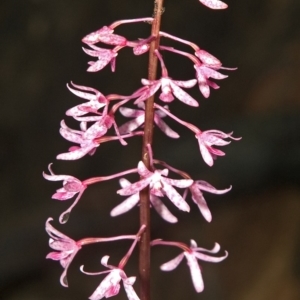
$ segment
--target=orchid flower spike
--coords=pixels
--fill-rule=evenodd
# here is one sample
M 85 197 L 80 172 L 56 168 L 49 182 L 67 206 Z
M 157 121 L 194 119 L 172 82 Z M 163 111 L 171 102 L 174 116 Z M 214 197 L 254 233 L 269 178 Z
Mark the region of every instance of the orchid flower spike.
M 195 290 L 199 293 L 203 291 L 204 287 L 203 279 L 201 274 L 201 270 L 198 264 L 197 259 L 209 262 L 213 262 L 215 263 L 223 261 L 228 255 L 228 251 L 225 251 L 225 255 L 220 257 L 215 257 L 204 253 L 209 253 L 213 254 L 217 253 L 220 249 L 220 245 L 216 243 L 213 248 L 210 250 L 198 247 L 195 241 L 191 240 L 190 247 L 184 250 L 185 251 L 173 259 L 161 265 L 160 269 L 164 271 L 171 271 L 175 269 L 183 259 L 185 257 L 190 270 L 192 280 Z M 180 244 L 178 242 L 178 246 L 182 248 Z M 168 245 L 166 241 L 164 245 Z M 164 242 L 161 242 L 162 245 Z M 157 244 L 159 245 L 159 241 Z M 173 244 L 174 246 L 174 241 Z
M 45 257 L 54 260 L 59 260 L 64 270 L 60 278 L 60 282 L 64 287 L 68 287 L 68 282 L 66 277 L 68 268 L 77 253 L 81 249 L 81 245 L 62 233 L 55 229 L 50 223 L 53 219 L 49 217 L 46 222 L 46 230 L 50 237 L 49 242 L 49 246 L 53 249 L 57 251 L 51 252 Z

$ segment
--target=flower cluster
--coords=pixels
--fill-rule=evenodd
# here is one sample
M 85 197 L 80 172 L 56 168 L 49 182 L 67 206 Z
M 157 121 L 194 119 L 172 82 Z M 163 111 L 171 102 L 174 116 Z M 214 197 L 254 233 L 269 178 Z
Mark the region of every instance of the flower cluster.
M 175 99 L 192 107 L 199 107 L 199 101 L 193 98 L 186 90 L 198 86 L 200 93 L 207 99 L 210 95 L 210 88 L 215 89 L 220 87 L 212 80 L 221 80 L 228 76 L 219 72 L 220 69 L 231 70 L 235 69 L 223 67 L 221 61 L 195 44 L 157 29 L 157 34 L 135 40 L 130 40 L 114 32 L 118 26 L 130 23 L 146 22 L 151 24 L 157 20 L 152 17 L 118 21 L 103 27 L 85 36 L 82 41 L 85 45 L 83 51 L 96 60 L 88 62 L 87 72 L 97 72 L 110 65 L 111 71 L 115 73 L 117 57 L 123 48 L 132 48 L 134 55 L 141 55 L 150 51 L 160 64 L 161 77 L 157 79 L 141 79 L 141 86 L 130 95 L 110 94 L 105 95 L 94 88 L 72 83 L 66 85 L 69 91 L 85 101 L 65 111 L 66 115 L 74 119 L 78 124 L 76 129 L 71 128 L 62 119 L 60 131 L 61 136 L 74 144 L 65 152 L 58 155 L 57 160 L 77 160 L 87 155 L 93 155 L 101 143 L 118 140 L 123 146 L 127 146 L 127 139 L 136 136 L 145 136 L 144 127 L 149 120 L 145 105 L 148 99 L 157 95 L 159 100 L 169 105 L 162 106 L 155 101 L 152 108 L 152 125 L 155 124 L 168 138 L 179 139 L 179 134 L 168 126 L 163 118 L 171 118 L 192 132 L 196 137 L 204 163 L 212 167 L 215 159 L 226 154 L 216 147 L 229 145 L 230 141 L 241 139 L 233 137 L 233 133 L 225 133 L 219 130 L 201 130 L 195 125 L 182 120 L 171 112 L 171 105 Z M 178 219 L 168 208 L 164 201 L 169 200 L 175 207 L 184 212 L 190 212 L 188 195 L 191 194 L 191 199 L 198 207 L 205 220 L 211 222 L 212 216 L 202 192 L 221 194 L 228 192 L 232 187 L 220 190 L 203 180 L 194 179 L 186 172 L 175 168 L 164 162 L 153 157 L 152 145 L 147 143 L 147 163 L 143 160 L 137 160 L 137 167 L 114 174 L 81 180 L 71 175 L 56 175 L 49 164 L 49 173 L 43 173 L 44 178 L 50 181 L 62 181 L 62 187 L 56 190 L 51 198 L 62 201 L 75 198 L 71 206 L 59 216 L 60 224 L 66 223 L 72 210 L 76 205 L 89 185 L 119 178 L 121 188 L 115 193 L 128 197 L 110 211 L 111 217 L 120 216 L 142 202 L 140 193 L 147 188 L 150 206 L 168 223 L 177 223 Z M 76 241 L 54 228 L 50 223 L 53 219 L 49 218 L 46 223 L 46 230 L 50 237 L 49 244 L 54 251 L 48 254 L 47 258 L 59 261 L 64 270 L 59 281 L 67 288 L 67 270 L 78 251 L 84 246 L 96 243 L 117 241 L 123 239 L 133 240 L 132 245 L 117 266 L 108 265 L 108 254 L 102 258 L 101 263 L 107 270 L 96 273 L 90 273 L 80 268 L 83 273 L 89 275 L 108 274 L 88 299 L 95 300 L 112 297 L 119 293 L 121 281 L 129 300 L 138 300 L 139 298 L 133 288 L 136 277 L 127 277 L 124 269 L 134 249 L 149 225 L 142 223 L 137 234 L 111 237 L 86 238 Z M 191 240 L 190 247 L 184 243 L 155 239 L 150 242 L 149 246 L 174 246 L 180 248 L 183 252 L 173 259 L 161 266 L 161 270 L 168 271 L 175 269 L 182 260 L 186 258 L 196 292 L 201 292 L 204 286 L 198 260 L 213 262 L 219 262 L 225 259 L 228 253 L 220 257 L 212 256 L 221 250 L 218 243 L 210 250 L 198 247 L 195 241 Z M 170 76 L 162 54 L 170 52 L 183 56 L 192 62 L 196 77 L 189 80 L 175 80 Z M 160 42 L 164 38 L 190 46 L 191 52 L 184 52 L 173 47 L 165 46 Z M 225 9 L 228 5 L 218 0 L 199 0 L 203 4 L 212 9 Z M 120 125 L 116 121 L 117 112 L 130 120 Z M 137 180 L 132 183 L 124 177 L 129 174 L 137 174 Z

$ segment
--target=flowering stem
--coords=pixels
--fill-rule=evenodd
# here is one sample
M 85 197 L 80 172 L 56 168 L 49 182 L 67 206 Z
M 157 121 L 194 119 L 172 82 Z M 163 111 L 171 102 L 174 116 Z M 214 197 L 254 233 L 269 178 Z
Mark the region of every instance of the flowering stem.
M 147 187 L 140 192 L 140 225 L 146 225 L 146 228 L 140 239 L 139 262 L 140 290 L 140 300 L 150 300 L 150 206 L 149 187 Z M 163 0 L 155 0 L 154 5 L 153 21 L 152 23 L 151 36 L 156 38 L 151 42 L 149 55 L 148 76 L 148 80 L 155 80 L 157 71 L 157 57 L 154 50 L 159 48 L 159 35 L 161 19 L 161 15 L 163 10 Z M 148 152 L 148 145 L 152 146 L 153 134 L 154 104 L 154 94 L 146 101 L 145 110 L 145 114 L 144 133 L 142 149 L 142 160 L 148 169 L 150 167 L 150 158 Z

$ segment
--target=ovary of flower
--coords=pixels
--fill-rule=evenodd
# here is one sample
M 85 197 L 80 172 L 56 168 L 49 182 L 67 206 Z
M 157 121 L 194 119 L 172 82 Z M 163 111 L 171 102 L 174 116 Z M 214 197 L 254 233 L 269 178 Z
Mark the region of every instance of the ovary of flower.
M 173 80 L 168 77 L 164 76 L 158 80 L 152 80 L 142 79 L 141 83 L 147 87 L 143 92 L 139 98 L 134 102 L 137 103 L 147 100 L 150 97 L 155 94 L 157 90 L 161 87 L 162 92 L 159 97 L 162 101 L 168 103 L 174 101 L 174 96 L 185 104 L 196 107 L 199 106 L 198 102 L 185 92 L 181 87 L 186 88 L 190 88 L 194 86 L 198 81 L 195 79 L 185 81 L 181 81 Z
M 46 230 L 50 237 L 49 242 L 49 246 L 53 249 L 57 251 L 51 252 L 45 257 L 54 260 L 59 260 L 64 270 L 60 278 L 60 282 L 64 287 L 68 287 L 67 277 L 66 276 L 68 268 L 70 264 L 74 258 L 77 252 L 81 249 L 81 245 L 77 243 L 73 240 L 67 236 L 63 234 L 54 228 L 50 223 L 53 219 L 49 217 L 46 223 Z
M 104 26 L 98 30 L 89 34 L 82 39 L 82 42 L 87 44 L 90 45 L 100 42 L 111 45 L 116 45 L 120 46 L 125 45 L 127 40 L 123 37 L 119 35 L 113 34 L 114 30 L 110 27 Z
M 198 264 L 197 259 L 209 262 L 220 262 L 224 260 L 228 256 L 228 252 L 226 250 L 224 256 L 218 257 L 214 257 L 203 253 L 213 253 L 211 254 L 217 253 L 220 249 L 220 245 L 216 243 L 213 249 L 209 250 L 203 248 L 199 248 L 194 240 L 191 240 L 190 248 L 168 262 L 164 263 L 160 268 L 164 271 L 171 271 L 175 269 L 179 264 L 185 256 L 190 270 L 192 280 L 195 290 L 199 293 L 203 291 L 204 287 L 203 279 L 202 277 L 200 268 Z
M 188 204 L 186 202 L 182 197 L 173 187 L 174 186 L 181 188 L 189 187 L 194 181 L 190 179 L 183 179 L 177 180 L 164 177 L 168 175 L 168 169 L 156 170 L 152 172 L 148 170 L 141 160 L 138 164 L 138 173 L 142 178 L 141 180 L 130 185 L 117 191 L 118 194 L 123 195 L 132 195 L 137 193 L 143 189 L 147 186 L 157 195 L 161 193 L 167 196 L 173 204 L 179 208 L 180 210 L 189 212 L 190 209 Z
M 68 150 L 71 152 L 64 153 L 57 155 L 57 159 L 68 160 L 75 160 L 80 158 L 86 155 L 87 154 L 93 155 L 94 154 L 97 147 L 99 147 L 99 143 L 97 142 L 93 139 L 86 139 L 83 135 L 85 131 L 74 130 L 70 128 L 66 125 L 64 121 L 61 122 L 60 134 L 67 140 L 80 145 L 81 146 L 73 146 Z
M 175 223 L 178 221 L 176 217 L 172 214 L 159 198 L 156 196 L 152 190 L 150 190 L 150 202 L 151 204 L 160 216 L 166 221 L 171 223 Z M 110 214 L 112 217 L 125 213 L 131 209 L 136 205 L 138 204 L 140 200 L 139 193 L 137 193 L 132 195 L 126 199 L 112 210 Z M 131 184 L 129 181 L 122 177 L 119 181 L 122 188 L 124 188 L 130 186 Z
M 220 150 L 213 147 L 211 146 L 223 146 L 227 145 L 231 142 L 230 141 L 226 141 L 223 139 L 229 138 L 233 140 L 239 140 L 242 138 L 235 138 L 232 136 L 232 132 L 228 134 L 218 130 L 208 130 L 203 132 L 199 131 L 198 134 L 197 132 L 195 137 L 197 138 L 199 145 L 200 151 L 204 161 L 208 164 L 206 165 L 212 166 L 214 162 L 213 161 L 216 157 L 217 156 L 224 156 L 225 154 L 224 152 Z
M 129 300 L 139 300 L 139 298 L 135 292 L 132 286 L 134 284 L 136 277 L 127 277 L 125 273 L 121 268 L 113 266 L 107 264 L 109 256 L 104 256 L 101 260 L 101 264 L 106 267 L 110 269 L 110 270 L 97 273 L 90 273 L 83 271 L 83 267 L 81 267 L 81 271 L 85 274 L 90 275 L 97 275 L 107 273 L 109 273 L 103 280 L 93 293 L 89 298 L 91 300 L 99 300 L 104 298 L 108 298 L 114 296 L 118 294 L 120 289 L 120 281 L 122 281 L 124 286 L 125 291 Z
M 67 88 L 74 94 L 79 97 L 84 99 L 89 100 L 89 102 L 82 104 L 76 106 L 72 108 L 67 110 L 66 115 L 70 116 L 75 117 L 81 116 L 93 111 L 96 111 L 106 105 L 108 102 L 104 95 L 97 90 L 93 88 L 84 86 L 77 85 L 71 82 L 72 86 L 76 88 L 77 89 L 74 89 L 67 84 Z
M 122 115 L 126 117 L 134 118 L 134 119 L 125 123 L 121 126 L 120 126 L 119 130 L 121 134 L 132 132 L 143 124 L 144 124 L 145 118 L 144 103 L 139 103 L 138 106 L 144 110 L 138 109 L 134 109 L 123 107 L 122 106 L 119 110 Z M 168 136 L 172 138 L 179 138 L 179 134 L 174 131 L 161 119 L 167 115 L 161 111 L 155 109 L 154 114 L 154 121 L 155 123 L 161 130 L 163 132 Z
M 117 54 L 117 50 L 105 49 L 92 45 L 89 45 L 90 47 L 94 49 L 94 50 L 83 48 L 84 52 L 89 55 L 94 57 L 98 57 L 98 60 L 89 62 L 87 63 L 91 66 L 86 70 L 89 72 L 96 72 L 101 70 L 107 65 L 111 62 L 111 69 L 113 73 L 115 70 L 115 61 Z
M 61 214 L 59 219 L 61 224 L 62 223 L 66 223 L 68 220 L 71 211 L 78 202 L 80 199 L 87 186 L 85 183 L 74 177 L 69 175 L 58 175 L 54 174 L 51 168 L 51 163 L 48 167 L 50 174 L 50 175 L 47 174 L 43 172 L 43 177 L 48 180 L 51 181 L 63 181 L 63 187 L 57 190 L 52 196 L 53 199 L 55 199 L 63 201 L 71 198 L 77 194 L 79 195 L 77 197 L 71 206 L 65 211 Z
M 202 4 L 212 9 L 216 9 L 217 10 L 221 9 L 225 9 L 229 6 L 227 4 L 219 0 L 199 0 Z
M 197 180 L 199 181 L 194 181 L 194 183 L 187 189 L 189 189 L 191 193 L 192 199 L 199 209 L 206 221 L 211 222 L 212 218 L 212 216 L 202 192 L 203 191 L 204 191 L 215 194 L 223 194 L 231 190 L 231 185 L 228 189 L 218 190 L 207 182 L 205 181 Z

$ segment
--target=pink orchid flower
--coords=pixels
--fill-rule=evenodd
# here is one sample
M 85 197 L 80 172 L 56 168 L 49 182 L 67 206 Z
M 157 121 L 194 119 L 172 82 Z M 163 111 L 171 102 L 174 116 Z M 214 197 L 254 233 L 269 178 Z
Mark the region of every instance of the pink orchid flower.
M 206 221 L 211 222 L 212 218 L 212 216 L 202 192 L 203 191 L 204 191 L 215 194 L 223 194 L 231 190 L 231 185 L 228 189 L 219 190 L 214 187 L 207 182 L 205 181 L 197 180 L 199 181 L 194 181 L 194 182 L 188 189 L 187 188 L 183 197 L 185 199 L 186 194 L 188 190 L 189 189 L 191 193 L 192 199 L 199 209 Z
M 203 253 L 213 253 L 211 254 L 217 253 L 220 249 L 220 245 L 216 243 L 213 249 L 209 250 L 202 248 L 198 247 L 195 241 L 191 239 L 191 243 L 189 249 L 187 249 L 182 253 L 173 259 L 161 265 L 160 269 L 164 271 L 171 271 L 175 269 L 183 259 L 185 257 L 186 257 L 188 265 L 190 269 L 191 276 L 195 290 L 199 293 L 203 291 L 204 287 L 203 279 L 201 274 L 201 270 L 198 264 L 197 259 L 209 262 L 220 262 L 224 260 L 228 256 L 228 252 L 226 250 L 224 256 L 218 257 L 214 257 Z
M 221 9 L 225 9 L 229 6 L 227 4 L 219 0 L 199 0 L 202 4 L 212 9 L 216 9 L 217 10 Z
M 232 68 L 222 67 L 221 61 L 206 51 L 201 49 L 195 50 L 195 55 L 202 61 L 195 63 L 194 67 L 196 71 L 196 76 L 198 84 L 200 91 L 205 98 L 208 98 L 210 95 L 210 87 L 214 89 L 219 89 L 219 86 L 214 82 L 209 79 L 212 78 L 217 80 L 221 80 L 229 76 L 219 73 L 221 72 L 216 71 L 220 69 L 231 70 L 236 70 L 236 68 Z
M 138 300 L 140 299 L 137 295 L 132 286 L 137 278 L 135 277 L 127 277 L 125 273 L 122 268 L 113 266 L 108 264 L 109 256 L 104 256 L 101 260 L 101 264 L 110 270 L 97 273 L 90 273 L 83 271 L 83 266 L 80 268 L 83 273 L 89 275 L 97 275 L 107 273 L 109 273 L 103 280 L 93 293 L 89 298 L 91 300 L 99 300 L 104 298 L 108 298 L 114 296 L 118 294 L 120 289 L 120 282 L 122 281 L 126 293 L 129 300 Z
M 235 138 L 232 136 L 232 132 L 228 134 L 218 130 L 208 130 L 203 132 L 199 131 L 200 132 L 196 133 L 196 137 L 198 141 L 201 154 L 203 158 L 207 165 L 212 166 L 213 166 L 213 161 L 216 157 L 217 156 L 224 156 L 225 154 L 224 152 L 220 150 L 213 147 L 211 147 L 215 145 L 218 146 L 223 146 L 227 145 L 231 142 L 230 141 L 226 141 L 223 139 L 229 138 L 233 140 L 239 140 L 242 138 Z
M 198 107 L 199 105 L 197 101 L 184 91 L 181 87 L 186 88 L 192 88 L 198 81 L 195 79 L 184 81 L 178 81 L 171 79 L 168 75 L 167 69 L 161 56 L 158 50 L 155 50 L 155 53 L 159 60 L 161 65 L 162 71 L 162 77 L 158 80 L 154 80 L 142 79 L 141 83 L 147 87 L 143 91 L 140 96 L 134 103 L 138 103 L 146 100 L 150 97 L 155 94 L 157 90 L 161 87 L 162 92 L 159 97 L 163 102 L 171 103 L 174 99 L 174 96 L 181 101 L 186 104 L 191 106 Z
M 126 117 L 134 118 L 136 118 L 123 124 L 119 129 L 120 133 L 123 134 L 128 133 L 133 131 L 139 127 L 143 124 L 144 124 L 145 118 L 145 113 L 144 109 L 145 107 L 144 103 L 139 103 L 138 106 L 143 109 L 134 109 L 123 107 L 122 106 L 119 110 L 122 115 Z M 154 121 L 160 130 L 168 136 L 172 138 L 179 138 L 179 135 L 168 126 L 162 119 L 162 118 L 166 117 L 166 114 L 159 110 L 155 110 L 154 115 Z
M 53 219 L 49 217 L 46 222 L 46 230 L 50 237 L 49 242 L 49 246 L 53 249 L 57 251 L 51 252 L 45 257 L 54 260 L 59 260 L 64 270 L 60 278 L 60 282 L 64 287 L 68 287 L 67 276 L 66 278 L 68 268 L 70 264 L 79 250 L 81 249 L 81 245 L 62 233 L 55 229 L 50 223 Z
M 150 189 L 150 202 L 151 204 L 160 216 L 166 221 L 171 223 L 175 223 L 178 221 L 176 217 L 172 214 L 159 198 Z M 138 204 L 140 200 L 139 193 L 135 193 L 126 199 L 112 210 L 110 214 L 113 217 L 125 213 L 131 209 L 136 205 Z M 132 184 L 127 180 L 125 178 L 121 178 L 119 181 L 122 188 L 126 188 Z
M 150 97 L 155 94 L 157 90 L 161 87 L 162 92 L 158 98 L 164 102 L 169 103 L 174 100 L 174 96 L 185 104 L 196 107 L 199 106 L 198 102 L 183 90 L 182 91 L 181 87 L 190 88 L 194 86 L 198 81 L 195 79 L 185 81 L 181 81 L 173 80 L 168 77 L 163 77 L 158 80 L 154 80 L 142 79 L 141 83 L 147 87 L 141 95 L 134 103 L 138 103 L 146 100 Z
M 57 175 L 52 171 L 51 166 L 53 164 L 49 164 L 48 168 L 50 173 L 50 175 L 47 174 L 43 172 L 43 177 L 48 180 L 51 181 L 63 181 L 63 187 L 59 189 L 52 195 L 52 199 L 56 199 L 62 201 L 67 200 L 78 194 L 77 198 L 75 200 L 71 206 L 59 216 L 60 223 L 66 223 L 68 220 L 72 209 L 73 209 L 80 199 L 87 186 L 85 183 L 74 177 L 69 175 Z
M 97 90 L 93 88 L 79 85 L 77 85 L 71 82 L 72 86 L 76 88 L 77 89 L 74 89 L 67 84 L 67 88 L 74 94 L 79 97 L 84 99 L 89 100 L 89 102 L 82 104 L 76 106 L 72 108 L 67 110 L 66 115 L 74 117 L 76 117 L 84 115 L 90 112 L 95 112 L 99 109 L 106 105 L 108 102 L 104 95 Z
M 117 191 L 118 194 L 123 195 L 132 195 L 137 193 L 143 189 L 147 186 L 149 186 L 153 193 L 158 196 L 165 195 L 169 198 L 172 203 L 181 210 L 189 212 L 190 208 L 189 206 L 179 193 L 172 187 L 175 186 L 181 188 L 189 187 L 194 181 L 190 179 L 180 179 L 178 180 L 166 178 L 168 174 L 168 169 L 156 170 L 152 172 L 148 170 L 141 160 L 138 164 L 138 173 L 142 178 L 141 180 L 123 188 Z
M 93 139 L 88 139 L 84 137 L 84 133 L 86 130 L 86 123 L 82 123 L 81 126 L 83 130 L 83 131 L 78 130 L 74 130 L 70 128 L 66 125 L 64 121 L 62 121 L 61 124 L 60 134 L 67 140 L 76 143 L 80 145 L 81 146 L 73 146 L 69 148 L 69 152 L 57 155 L 57 159 L 68 160 L 76 160 L 80 158 L 81 158 L 87 154 L 93 155 L 95 152 L 97 147 L 99 147 L 99 143 L 97 142 Z

